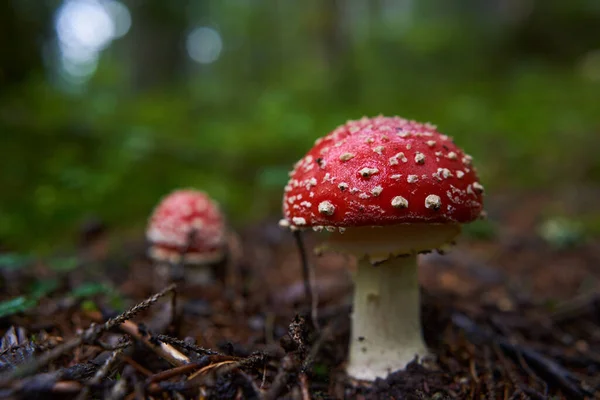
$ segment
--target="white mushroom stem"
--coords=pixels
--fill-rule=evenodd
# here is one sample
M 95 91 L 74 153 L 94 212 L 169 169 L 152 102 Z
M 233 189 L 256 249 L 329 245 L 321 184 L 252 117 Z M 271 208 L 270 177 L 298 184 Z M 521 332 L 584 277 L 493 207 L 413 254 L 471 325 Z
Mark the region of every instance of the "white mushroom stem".
M 427 355 L 427 349 L 422 337 L 421 331 L 419 289 L 417 271 L 417 256 L 395 257 L 373 267 L 366 256 L 360 259 L 355 281 L 354 305 L 350 349 L 350 358 L 346 373 L 355 379 L 372 381 L 378 378 L 384 378 L 391 372 L 402 369 L 417 356 L 421 358 Z

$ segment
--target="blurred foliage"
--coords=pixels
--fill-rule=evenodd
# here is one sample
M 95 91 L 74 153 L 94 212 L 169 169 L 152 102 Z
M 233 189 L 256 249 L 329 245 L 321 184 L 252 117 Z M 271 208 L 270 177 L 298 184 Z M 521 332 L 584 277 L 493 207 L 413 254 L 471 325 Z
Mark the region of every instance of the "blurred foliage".
M 40 300 L 58 288 L 59 284 L 58 279 L 47 279 L 43 280 L 34 281 L 28 291 L 28 295 L 24 296 L 20 296 L 0 302 L 0 318 L 29 310 L 35 308 Z
M 600 179 L 600 6 L 596 0 L 558 1 L 486 0 L 368 1 L 364 0 L 291 2 L 245 1 L 150 1 L 130 3 L 132 31 L 103 51 L 96 73 L 85 83 L 69 81 L 56 65 L 56 39 L 51 20 L 60 1 L 13 0 L 5 2 L 0 8 L 0 38 L 15 38 L 4 42 L 0 68 L 0 188 L 0 247 L 51 251 L 56 244 L 69 242 L 78 224 L 88 215 L 96 215 L 118 228 L 131 229 L 139 235 L 147 217 L 160 196 L 177 187 L 196 187 L 207 191 L 223 204 L 232 222 L 238 225 L 280 211 L 280 199 L 290 166 L 308 150 L 315 139 L 347 120 L 381 113 L 434 122 L 474 156 L 489 193 L 507 187 L 534 187 Z M 202 65 L 191 62 L 185 51 L 185 35 L 195 26 L 211 26 L 222 35 L 223 51 L 216 62 Z M 20 50 L 35 48 L 39 57 L 16 57 Z
M 477 220 L 463 227 L 463 234 L 468 237 L 481 240 L 491 240 L 495 239 L 498 235 L 498 229 L 497 225 L 490 221 L 486 219 L 487 220 Z

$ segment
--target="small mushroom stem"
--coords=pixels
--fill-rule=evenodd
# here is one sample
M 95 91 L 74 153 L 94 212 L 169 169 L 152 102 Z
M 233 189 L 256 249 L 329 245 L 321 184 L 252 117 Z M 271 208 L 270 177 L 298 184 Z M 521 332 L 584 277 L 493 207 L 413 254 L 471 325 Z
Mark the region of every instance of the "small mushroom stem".
M 346 372 L 355 379 L 372 381 L 378 378 L 385 378 L 389 373 L 403 368 L 417 356 L 422 357 L 427 356 L 427 349 L 422 337 L 420 315 L 420 303 L 417 268 L 417 256 L 413 255 L 406 257 L 393 257 L 378 265 L 371 265 L 367 256 L 359 260 L 358 270 L 355 279 L 355 288 L 349 363 Z

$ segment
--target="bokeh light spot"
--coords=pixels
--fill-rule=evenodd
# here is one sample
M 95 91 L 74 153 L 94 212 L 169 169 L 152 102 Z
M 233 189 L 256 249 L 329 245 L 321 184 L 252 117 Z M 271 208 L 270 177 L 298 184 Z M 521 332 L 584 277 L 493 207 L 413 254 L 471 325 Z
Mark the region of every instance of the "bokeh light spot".
M 96 70 L 100 53 L 115 39 L 121 37 L 127 33 L 131 25 L 131 16 L 126 6 L 122 3 L 112 0 L 65 0 L 56 12 L 55 21 L 55 28 L 58 41 L 60 58 L 58 63 L 59 73 L 68 81 L 72 83 L 83 83 L 91 77 Z
M 215 62 L 219 57 L 222 50 L 222 41 L 221 36 L 215 29 L 207 27 L 198 27 L 190 32 L 187 38 L 186 47 L 189 56 L 195 61 L 202 64 L 207 64 Z

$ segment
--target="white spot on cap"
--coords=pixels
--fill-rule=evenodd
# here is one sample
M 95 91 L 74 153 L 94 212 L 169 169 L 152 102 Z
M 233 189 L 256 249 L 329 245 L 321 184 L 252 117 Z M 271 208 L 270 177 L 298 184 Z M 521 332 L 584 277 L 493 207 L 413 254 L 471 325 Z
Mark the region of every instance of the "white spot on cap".
M 448 178 L 453 176 L 450 170 L 446 168 L 438 168 L 436 173 L 433 173 L 432 176 L 436 178 L 440 181 L 441 181 L 444 179 L 448 179 Z
M 454 152 L 452 151 L 447 154 L 447 158 L 451 160 L 456 160 L 457 158 L 457 154 Z
M 418 164 L 424 164 L 425 160 L 425 155 L 423 153 L 417 152 L 415 155 L 415 162 Z
M 376 168 L 371 168 L 365 167 L 358 171 L 361 176 L 366 178 L 370 177 L 370 176 L 378 173 L 380 171 Z
M 380 155 L 382 155 L 382 151 L 384 150 L 384 146 L 377 146 L 372 149 L 373 151 L 374 152 Z
M 340 155 L 339 158 L 342 161 L 347 161 L 355 157 L 355 154 L 346 152 Z
M 395 175 L 391 175 L 390 178 L 396 180 L 400 179 L 402 175 L 400 174 L 393 174 Z
M 302 206 L 307 207 L 305 208 L 310 208 L 312 205 L 313 204 L 307 201 L 303 201 L 299 204 Z
M 413 183 L 418 181 L 418 176 L 416 175 L 408 175 L 407 180 L 408 183 Z
M 317 184 L 317 182 L 316 178 L 312 177 L 308 182 L 309 185 L 312 186 L 316 186 Z
M 379 196 L 383 190 L 383 187 L 378 185 L 379 186 L 375 186 L 371 191 L 371 192 L 373 195 L 374 196 Z
M 338 184 L 338 188 L 342 191 L 344 191 L 348 188 L 348 184 L 344 182 L 342 182 Z
M 399 158 L 402 162 L 406 163 L 408 160 L 404 154 L 405 153 L 401 152 L 395 155 L 391 157 L 390 156 L 389 163 L 391 165 L 396 165 L 400 162 L 398 160 Z
M 469 155 L 465 155 L 462 159 L 462 163 L 467 166 L 470 166 L 472 162 L 472 157 Z
M 409 150 L 412 148 L 411 144 L 410 143 L 406 145 L 406 149 Z
M 349 133 L 353 134 L 359 131 L 360 129 L 360 127 L 356 126 L 352 126 L 348 129 Z
M 435 147 L 436 143 L 436 141 L 432 140 L 428 140 L 426 143 L 428 146 L 432 148 Z
M 294 224 L 299 226 L 306 225 L 306 221 L 305 218 L 301 217 L 294 217 L 293 216 L 292 221 Z
M 391 205 L 395 208 L 408 208 L 408 200 L 401 196 L 395 196 L 391 201 Z
M 474 182 L 472 185 L 474 190 L 479 193 L 483 193 L 484 191 L 484 187 L 478 182 Z
M 433 195 L 428 195 L 425 200 L 425 206 L 426 208 L 436 210 L 436 211 L 440 209 L 442 204 L 441 199 L 439 196 L 435 195 L 431 194 Z
M 464 177 L 465 173 L 463 171 L 459 170 L 457 170 L 456 173 L 457 178 L 462 179 Z
M 366 193 L 360 193 L 359 196 L 360 199 L 368 199 L 369 197 L 370 196 Z
M 335 207 L 331 202 L 327 201 L 322 201 L 318 206 L 318 211 L 322 214 L 330 216 L 333 215 L 334 211 L 335 211 Z

